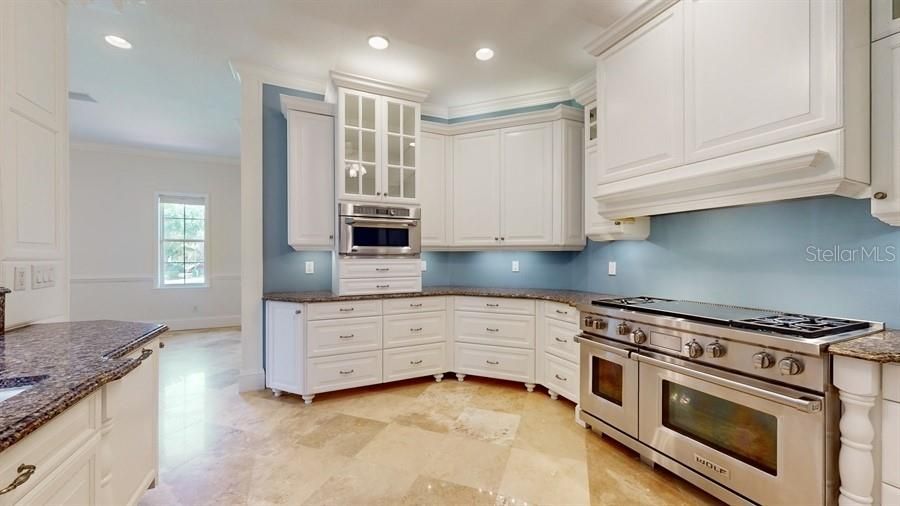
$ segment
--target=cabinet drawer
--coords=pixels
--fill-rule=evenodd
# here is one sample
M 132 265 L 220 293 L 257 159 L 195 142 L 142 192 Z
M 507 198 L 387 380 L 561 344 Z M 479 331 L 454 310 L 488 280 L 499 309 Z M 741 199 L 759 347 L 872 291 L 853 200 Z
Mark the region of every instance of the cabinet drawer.
M 308 326 L 308 341 L 307 356 L 314 357 L 348 353 L 379 350 L 382 346 L 382 317 L 372 317 L 309 321 Z
M 545 351 L 563 359 L 573 362 L 578 362 L 580 350 L 573 337 L 579 333 L 579 327 L 574 324 L 549 318 L 545 318 L 543 332 Z
M 900 487 L 900 451 L 897 450 L 900 448 L 900 403 L 889 401 L 882 401 L 882 481 L 890 484 L 896 487 Z
M 382 379 L 382 352 L 377 351 L 308 359 L 308 382 L 311 394 L 381 383 Z
M 491 314 L 455 311 L 455 335 L 457 341 L 498 346 L 510 346 L 534 349 L 534 316 Z
M 892 486 L 886 483 L 882 483 L 881 488 L 882 492 L 881 503 L 884 506 L 896 506 L 900 505 L 900 488 Z
M 385 315 L 390 314 L 417 313 L 431 311 L 446 311 L 446 297 L 406 297 L 404 298 L 391 298 L 383 300 L 383 310 Z
M 883 398 L 891 401 L 900 402 L 900 365 L 894 364 L 884 364 L 882 367 Z
M 28 481 L 9 493 L 0 496 L 0 505 L 4 506 L 20 502 L 31 491 L 58 475 L 57 469 L 76 454 L 93 452 L 93 448 L 99 441 L 99 431 L 101 411 L 100 392 L 95 392 L 71 406 L 65 411 L 5 451 L 0 456 L 0 487 L 4 487 L 12 482 L 19 473 L 17 469 L 21 464 L 36 466 L 35 472 Z
M 379 300 L 359 300 L 355 301 L 349 301 L 318 303 L 313 303 L 308 305 L 308 311 L 307 320 L 314 320 L 355 317 L 374 316 L 379 316 L 382 312 L 382 302 Z
M 361 278 L 408 277 L 419 276 L 421 271 L 421 261 L 417 259 L 392 260 L 378 259 L 353 259 L 351 260 L 340 260 L 340 278 Z
M 532 350 L 464 343 L 457 343 L 455 349 L 455 372 L 508 380 L 527 382 L 534 382 L 534 354 Z
M 492 297 L 484 297 L 458 296 L 455 301 L 455 309 L 465 311 L 471 311 L 512 314 L 531 315 L 535 315 L 535 304 L 533 300 Z
M 421 277 L 410 277 L 408 278 L 374 278 L 340 279 L 340 295 L 364 295 L 386 293 L 396 293 L 421 292 Z
M 384 374 L 384 382 L 444 373 L 447 369 L 446 360 L 446 342 L 435 343 L 387 350 L 383 352 L 384 357 L 383 366 Z
M 384 348 L 391 348 L 446 341 L 446 312 L 430 312 L 432 313 L 391 315 L 384 317 Z
M 571 305 L 548 301 L 544 303 L 544 313 L 546 317 L 568 322 L 577 325 L 578 323 L 578 310 Z
M 579 403 L 579 382 L 580 382 L 578 365 L 574 363 L 549 354 L 544 354 L 544 378 L 545 386 L 560 395 L 576 403 Z

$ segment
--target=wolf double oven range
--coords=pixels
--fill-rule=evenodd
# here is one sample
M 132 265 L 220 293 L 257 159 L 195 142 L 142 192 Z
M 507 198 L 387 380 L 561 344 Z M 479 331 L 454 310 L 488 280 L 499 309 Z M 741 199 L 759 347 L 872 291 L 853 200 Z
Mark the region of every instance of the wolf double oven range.
M 581 369 L 580 418 L 593 429 L 637 451 L 645 462 L 663 466 L 720 499 L 733 504 L 793 504 L 816 505 L 836 503 L 839 401 L 831 384 L 831 361 L 826 349 L 829 344 L 883 330 L 883 323 L 802 315 L 738 307 L 646 297 L 597 300 L 580 308 L 582 316 L 580 336 Z

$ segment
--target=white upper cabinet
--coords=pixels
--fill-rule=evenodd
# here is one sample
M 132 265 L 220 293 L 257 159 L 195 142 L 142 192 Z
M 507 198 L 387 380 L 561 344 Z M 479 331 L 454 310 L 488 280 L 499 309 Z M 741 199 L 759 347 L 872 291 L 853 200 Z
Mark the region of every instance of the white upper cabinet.
M 838 31 L 834 30 L 839 15 L 840 1 L 800 0 L 761 3 L 757 0 L 684 0 L 685 16 L 685 145 L 687 162 L 699 161 L 829 130 L 840 127 L 838 106 L 839 58 Z
M 683 25 L 682 4 L 677 4 L 643 26 L 597 58 L 598 174 L 602 181 L 611 181 L 646 174 L 679 165 L 683 162 Z
M 421 176 L 418 186 L 421 204 L 424 211 L 421 222 L 422 231 L 421 238 L 423 247 L 439 247 L 448 245 L 450 241 L 448 230 L 449 210 L 448 194 L 447 190 L 452 143 L 452 137 L 428 132 L 422 132 L 420 137 L 421 145 L 418 172 Z
M 419 135 L 420 107 L 418 103 L 340 87 L 338 91 L 337 173 L 338 199 L 393 202 L 400 203 L 416 203 L 418 199 L 417 192 L 416 158 Z
M 500 228 L 500 205 L 501 177 L 500 154 L 500 133 L 497 129 L 454 136 L 453 142 L 452 207 L 453 245 L 458 246 L 499 246 Z
M 876 41 L 893 34 L 900 33 L 900 1 L 896 0 L 871 0 L 872 17 L 871 24 L 872 27 L 871 40 Z
M 873 193 L 875 197 L 872 201 L 872 214 L 881 220 L 895 226 L 900 226 L 900 32 L 887 38 L 882 39 L 872 45 L 872 129 L 879 134 L 872 137 Z
M 501 245 L 507 246 L 552 244 L 553 240 L 554 193 L 553 188 L 553 123 L 543 123 L 509 128 L 500 130 L 501 156 L 501 187 L 503 191 L 500 198 L 501 212 Z
M 334 118 L 330 114 L 332 105 L 284 96 L 283 107 L 288 126 L 288 171 L 287 175 L 288 195 L 288 242 L 295 250 L 329 250 L 333 247 L 335 206 L 333 194 L 334 174 Z M 316 112 L 299 110 L 305 107 Z

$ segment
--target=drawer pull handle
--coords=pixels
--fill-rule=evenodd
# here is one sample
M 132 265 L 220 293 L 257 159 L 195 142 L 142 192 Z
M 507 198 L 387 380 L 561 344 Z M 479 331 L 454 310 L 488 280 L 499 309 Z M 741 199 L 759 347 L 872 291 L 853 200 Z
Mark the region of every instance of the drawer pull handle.
M 351 370 L 343 371 L 345 370 L 341 370 L 338 372 L 342 375 L 349 375 L 354 373 L 356 371 L 353 369 L 349 369 Z
M 486 360 L 486 363 L 490 365 L 499 365 L 500 363 L 501 362 L 497 361 Z
M 485 330 L 489 332 L 498 332 L 499 330 L 499 328 L 494 328 L 486 327 Z
M 565 311 L 557 309 L 555 310 L 557 314 L 567 315 L 568 313 L 568 311 Z
M 378 272 L 386 272 L 390 271 L 390 268 L 376 268 L 374 269 Z
M 422 303 L 411 303 L 410 302 L 409 307 L 413 308 L 417 308 L 422 307 Z
M 414 361 L 410 361 L 410 365 L 419 365 L 423 363 L 423 361 L 421 358 L 420 360 Z
M 354 337 L 356 335 L 354 334 L 351 334 L 347 335 L 339 335 L 339 338 L 342 339 L 349 339 Z
M 138 362 L 142 362 L 151 356 L 153 352 L 151 349 L 145 348 L 143 349 L 142 350 L 141 355 L 136 359 Z
M 348 307 L 350 308 L 339 308 L 339 311 L 342 312 L 349 312 L 354 311 L 354 308 L 352 307 Z
M 562 381 L 567 381 L 567 379 L 568 378 L 562 377 L 558 374 L 554 374 L 555 378 Z
M 386 285 L 376 285 L 376 288 L 382 289 L 386 288 L 390 288 L 390 285 L 388 284 Z
M 555 337 L 555 340 L 560 343 L 564 343 L 569 342 L 567 341 L 569 340 L 558 337 Z
M 14 490 L 29 480 L 36 470 L 36 466 L 32 465 L 21 464 L 17 469 L 18 475 L 13 479 L 11 483 L 2 489 L 0 489 L 0 495 L 8 493 Z
M 410 328 L 410 332 L 419 332 L 423 330 L 423 327 L 420 327 L 416 328 Z
M 500 307 L 500 305 L 496 303 L 485 303 L 486 307 L 496 308 Z
M 302 310 L 299 309 L 295 311 L 295 314 L 300 315 L 298 314 L 302 314 Z

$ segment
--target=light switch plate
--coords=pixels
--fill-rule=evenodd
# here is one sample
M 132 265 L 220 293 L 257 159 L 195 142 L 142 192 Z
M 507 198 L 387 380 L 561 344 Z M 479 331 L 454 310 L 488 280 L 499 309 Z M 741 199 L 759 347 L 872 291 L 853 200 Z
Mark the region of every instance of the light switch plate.
M 31 264 L 32 278 L 31 288 L 34 290 L 54 287 L 56 280 L 55 266 L 51 265 Z
M 427 271 L 427 261 L 423 260 L 421 260 L 421 272 L 423 272 Z
M 519 272 L 520 270 L 519 260 L 513 260 L 512 262 L 511 269 L 512 267 L 512 272 Z
M 611 276 L 616 276 L 617 267 L 616 262 L 612 261 L 611 260 L 608 264 L 608 275 Z
M 305 273 L 308 274 L 312 274 L 315 272 L 314 261 L 306 261 L 305 264 Z

